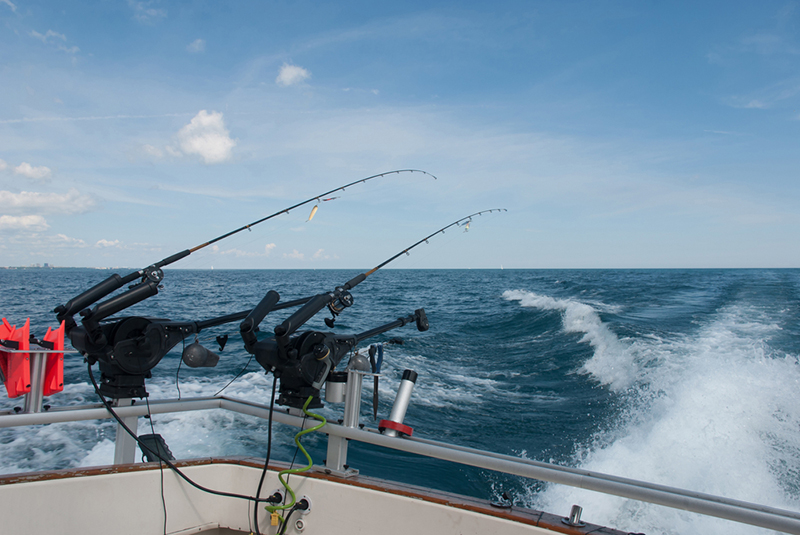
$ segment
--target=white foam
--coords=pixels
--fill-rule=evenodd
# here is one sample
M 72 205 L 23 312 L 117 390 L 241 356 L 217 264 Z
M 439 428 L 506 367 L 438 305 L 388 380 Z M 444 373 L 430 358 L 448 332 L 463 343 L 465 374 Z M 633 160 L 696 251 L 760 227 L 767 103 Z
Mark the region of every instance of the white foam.
M 113 464 L 115 446 L 115 442 L 109 439 L 105 439 L 95 445 L 77 465 L 81 467 L 88 467 L 109 465 Z
M 584 333 L 580 341 L 590 344 L 594 351 L 593 357 L 583 364 L 580 372 L 590 374 L 602 384 L 607 385 L 614 390 L 622 390 L 632 385 L 638 375 L 638 364 L 634 359 L 634 353 L 629 345 L 621 341 L 602 321 L 596 309 L 591 305 L 572 299 L 557 299 L 521 290 L 511 290 L 504 292 L 503 297 L 508 300 L 519 301 L 523 307 L 557 311 L 561 311 L 564 331 L 570 333 Z
M 629 389 L 623 396 L 627 407 L 616 427 L 600 433 L 595 441 L 576 450 L 575 461 L 581 468 L 794 510 L 800 510 L 800 404 L 796 404 L 796 394 L 800 389 L 800 368 L 797 355 L 784 355 L 773 352 L 765 340 L 780 329 L 775 319 L 756 309 L 737 305 L 723 310 L 696 333 L 671 340 L 648 338 L 627 345 L 615 339 L 592 310 L 573 300 L 558 300 L 524 292 L 505 292 L 506 299 L 519 300 L 522 305 L 564 312 L 564 331 L 582 328 L 596 352 L 583 368 L 602 381 L 609 380 L 608 363 L 633 363 L 628 379 Z M 553 484 L 545 492 L 528 496 L 532 506 L 566 514 L 573 502 L 584 506 L 584 518 L 591 522 L 648 534 L 669 533 L 747 534 L 767 532 L 757 528 Z

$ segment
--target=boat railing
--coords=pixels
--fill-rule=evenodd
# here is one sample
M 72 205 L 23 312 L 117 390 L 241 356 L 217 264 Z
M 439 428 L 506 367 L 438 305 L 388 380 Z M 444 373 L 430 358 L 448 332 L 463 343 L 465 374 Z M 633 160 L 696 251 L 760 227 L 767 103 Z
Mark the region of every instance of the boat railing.
M 800 535 L 800 513 L 763 505 L 586 470 L 547 463 L 410 436 L 387 436 L 377 429 L 361 426 L 356 422 L 328 423 L 317 432 L 328 435 L 328 460 L 321 470 L 346 477 L 357 472 L 347 466 L 347 441 L 354 441 L 403 452 L 531 479 L 569 486 L 720 518 L 783 532 Z M 216 396 L 148 401 L 150 405 L 132 404 L 131 400 L 118 400 L 114 410 L 129 427 L 136 431 L 138 418 L 150 414 L 164 414 L 216 409 L 223 410 L 266 420 L 270 418 L 270 406 L 225 396 Z M 32 394 L 32 400 L 26 400 L 26 410 L 0 412 L 0 428 L 19 427 L 111 418 L 109 411 L 101 404 L 60 407 L 42 407 L 40 395 Z M 114 463 L 134 463 L 136 443 L 118 424 Z M 304 425 L 304 418 L 290 413 L 285 409 L 274 409 L 272 416 L 273 421 L 300 428 Z M 359 414 L 361 399 L 345 399 L 345 413 Z

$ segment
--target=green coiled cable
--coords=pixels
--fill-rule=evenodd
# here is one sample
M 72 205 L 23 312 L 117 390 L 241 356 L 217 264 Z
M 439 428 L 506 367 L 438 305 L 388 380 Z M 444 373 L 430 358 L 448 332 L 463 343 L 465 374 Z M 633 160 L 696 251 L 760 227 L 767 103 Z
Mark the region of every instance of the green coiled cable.
M 278 511 L 289 509 L 295 505 L 296 501 L 296 496 L 293 490 L 288 484 L 288 479 L 285 481 L 283 475 L 301 473 L 307 471 L 313 466 L 313 462 L 307 451 L 300 442 L 300 438 L 304 435 L 318 430 L 325 426 L 327 421 L 323 416 L 307 411 L 308 406 L 312 400 L 314 396 L 309 396 L 302 409 L 306 416 L 319 420 L 321 423 L 314 427 L 308 429 L 302 430 L 295 435 L 294 441 L 298 448 L 305 456 L 308 462 L 307 466 L 301 468 L 289 469 L 279 472 L 278 476 L 281 483 L 285 488 L 291 497 L 291 502 L 283 505 L 270 505 L 266 506 L 266 510 L 272 515 Z

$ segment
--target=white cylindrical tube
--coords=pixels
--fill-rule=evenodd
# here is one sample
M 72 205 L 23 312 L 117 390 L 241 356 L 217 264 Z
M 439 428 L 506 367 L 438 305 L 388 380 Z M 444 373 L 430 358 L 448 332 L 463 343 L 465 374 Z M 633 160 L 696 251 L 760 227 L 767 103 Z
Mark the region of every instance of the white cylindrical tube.
M 412 370 L 404 370 L 401 383 L 390 414 L 389 420 L 398 424 L 402 424 L 410 401 L 410 397 L 414 387 L 417 377 L 417 373 Z M 399 436 L 396 430 L 387 428 L 383 433 L 388 436 Z
M 345 390 L 347 379 L 347 372 L 331 372 L 326 383 L 325 390 L 325 401 L 332 403 L 341 403 L 345 401 Z

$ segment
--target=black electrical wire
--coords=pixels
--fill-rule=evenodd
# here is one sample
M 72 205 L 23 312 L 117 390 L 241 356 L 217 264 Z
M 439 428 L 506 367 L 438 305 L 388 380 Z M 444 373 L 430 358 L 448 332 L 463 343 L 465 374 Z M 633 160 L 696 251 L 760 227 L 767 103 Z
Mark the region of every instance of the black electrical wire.
M 91 364 L 88 364 L 88 370 L 90 379 L 98 396 L 105 407 L 112 416 L 123 429 L 143 448 L 152 453 L 185 481 L 198 490 L 214 495 L 251 501 L 257 504 L 262 502 L 269 503 L 268 499 L 262 499 L 239 494 L 213 490 L 196 483 L 187 476 L 170 461 L 162 456 L 159 451 L 154 451 L 143 442 L 139 438 L 122 420 L 113 409 L 109 402 L 100 392 L 99 387 L 95 379 L 92 371 Z
M 181 398 L 181 393 L 179 383 L 179 374 L 181 369 L 182 361 L 183 363 L 183 358 L 179 359 L 179 364 L 177 368 L 176 375 L 176 387 L 179 401 Z M 185 351 L 186 347 L 185 340 L 185 338 L 182 339 L 183 347 L 183 349 L 182 356 Z
M 284 520 L 283 524 L 275 535 L 284 535 L 287 529 L 291 515 L 301 507 L 300 503 L 304 500 L 302 500 L 299 502 L 294 504 L 289 510 Z
M 168 534 L 167 533 L 167 508 L 165 500 L 164 488 L 164 484 L 163 463 L 159 457 L 160 481 L 160 485 L 161 497 L 164 514 L 164 535 Z M 147 412 L 147 417 L 149 421 L 151 429 L 152 434 L 156 435 L 153 422 L 151 410 L 149 404 L 149 399 L 145 397 L 146 404 L 148 413 Z
M 257 505 L 268 468 L 268 466 L 271 454 L 272 434 L 273 412 L 276 386 L 277 382 L 277 376 L 273 375 L 273 380 L 269 413 L 268 424 L 268 434 L 267 451 L 263 468 L 255 496 L 256 500 L 256 505 L 254 508 L 253 519 L 256 535 L 261 535 L 258 524 L 258 509 Z

